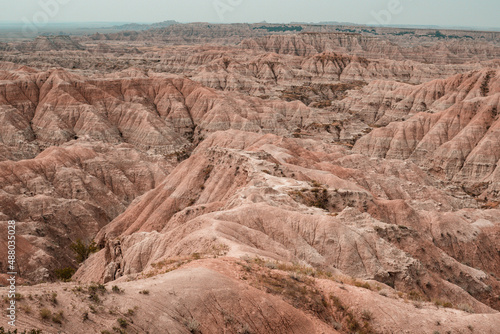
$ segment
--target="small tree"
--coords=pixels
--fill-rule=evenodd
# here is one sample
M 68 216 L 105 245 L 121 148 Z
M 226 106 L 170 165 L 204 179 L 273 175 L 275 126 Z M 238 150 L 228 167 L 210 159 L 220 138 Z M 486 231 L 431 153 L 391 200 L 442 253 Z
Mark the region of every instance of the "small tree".
M 86 244 L 79 239 L 78 239 L 70 245 L 70 247 L 76 255 L 76 260 L 80 263 L 86 260 L 90 255 L 91 254 L 97 252 L 99 249 L 94 241 L 88 244 Z
M 439 38 L 443 38 L 447 37 L 445 35 L 440 32 L 442 31 L 437 30 L 435 33 L 435 37 Z

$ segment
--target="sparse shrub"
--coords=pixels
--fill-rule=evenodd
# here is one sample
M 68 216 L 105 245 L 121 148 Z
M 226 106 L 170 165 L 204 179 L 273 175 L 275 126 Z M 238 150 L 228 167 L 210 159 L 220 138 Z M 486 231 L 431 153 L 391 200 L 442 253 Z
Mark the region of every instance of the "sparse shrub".
M 408 295 L 408 299 L 415 301 L 422 301 L 423 299 L 423 298 L 419 292 L 412 290 Z
M 80 263 L 86 260 L 90 255 L 91 254 L 97 252 L 99 249 L 96 244 L 94 240 L 88 244 L 86 244 L 79 239 L 78 238 L 75 242 L 70 245 L 70 249 L 76 254 L 76 260 Z
M 106 286 L 102 284 L 99 284 L 96 286 L 90 286 L 94 288 L 95 287 L 96 290 L 102 293 L 108 292 L 107 291 Z
M 241 329 L 238 332 L 238 334 L 250 334 L 252 333 L 250 328 L 248 324 L 244 323 L 246 324 L 243 324 Z
M 291 278 L 290 275 L 284 275 L 278 272 L 273 272 L 263 275 L 259 274 L 258 279 L 260 289 L 272 294 L 281 296 L 294 306 L 313 313 L 319 318 L 324 321 L 328 321 L 330 316 L 329 307 L 329 302 L 316 287 L 313 280 L 306 276 L 301 277 L 300 281 L 296 279 Z M 294 274 L 299 275 L 301 274 L 291 273 L 292 276 Z
M 227 324 L 231 324 L 234 323 L 235 320 L 233 316 L 229 314 L 225 314 L 224 317 L 224 322 L 227 326 Z M 224 314 L 224 311 L 223 312 Z
M 298 282 L 303 282 L 303 278 L 301 274 L 294 272 L 293 272 L 289 274 L 289 278 Z
M 20 301 L 24 299 L 24 296 L 23 295 L 19 293 L 15 293 L 14 298 L 15 302 Z M 8 296 L 4 296 L 3 299 L 3 300 L 5 303 L 9 303 L 10 302 L 10 298 Z
M 149 295 L 150 291 L 148 290 L 142 290 L 140 291 L 139 292 L 139 293 L 145 295 Z
M 331 295 L 330 298 L 331 299 L 333 304 L 336 309 L 340 311 L 344 311 L 345 310 L 345 306 L 344 306 L 339 298 L 333 295 Z
M 21 309 L 27 314 L 31 314 L 32 310 L 30 306 L 29 305 L 25 305 L 24 307 L 23 305 Z
M 91 293 L 89 296 L 89 298 L 92 302 L 96 303 L 100 303 L 101 301 L 99 296 L 95 293 Z
M 24 296 L 23 295 L 19 293 L 15 293 L 14 299 L 17 301 L 20 301 L 24 299 Z
M 126 332 L 120 328 L 115 326 L 113 327 L 113 331 L 114 331 L 121 334 L 125 334 Z
M 57 305 L 58 303 L 57 297 L 57 293 L 56 292 L 52 292 L 50 299 L 50 300 L 53 305 Z
M 185 150 L 183 150 L 179 152 L 175 152 L 175 155 L 178 162 L 181 162 L 189 158 L 190 157 L 190 153 Z
M 84 322 L 89 319 L 89 315 L 88 312 L 84 312 L 82 315 L 82 321 Z
M 214 168 L 214 166 L 213 165 L 209 165 L 203 169 L 202 174 L 203 172 L 204 181 L 207 181 Z
M 83 287 L 81 286 L 77 286 L 73 288 L 72 291 L 76 293 L 77 292 L 83 292 Z
M 127 328 L 128 324 L 127 320 L 122 318 L 118 318 L 117 321 L 120 326 L 120 327 L 125 328 Z
M 5 327 L 0 327 L 0 334 L 41 334 L 42 332 L 41 330 L 37 329 L 25 330 L 21 332 L 17 332 L 19 331 L 16 329 L 14 331 L 8 330 L 7 331 L 3 328 Z
M 103 295 L 107 292 L 106 287 L 102 284 L 97 284 L 99 285 L 93 284 L 87 288 L 87 290 L 89 294 L 89 298 L 92 302 L 96 303 L 100 303 L 101 301 L 99 295 Z
M 457 309 L 464 311 L 468 313 L 474 313 L 474 310 L 470 305 L 466 304 L 461 304 L 457 306 Z
M 363 310 L 361 314 L 361 318 L 364 320 L 368 321 L 372 320 L 373 316 L 371 312 L 368 310 Z
M 268 262 L 264 265 L 268 268 L 271 269 L 275 269 L 277 268 L 276 263 L 272 262 Z
M 59 311 L 59 312 L 55 314 L 52 316 L 52 320 L 53 322 L 58 324 L 62 324 L 63 316 L 63 311 Z
M 200 324 L 199 323 L 199 322 L 194 319 L 189 319 L 191 320 L 187 320 L 185 324 L 190 333 L 198 333 Z
M 228 253 L 230 249 L 229 246 L 223 243 L 218 243 L 220 244 L 213 245 L 211 249 L 211 252 L 215 258 L 219 257 L 220 256 L 224 256 Z
M 352 332 L 358 332 L 361 327 L 361 326 L 357 320 L 356 320 L 352 314 L 348 313 L 347 316 L 347 325 L 348 329 Z
M 71 278 L 75 272 L 75 269 L 70 267 L 65 267 L 67 268 L 63 268 L 54 270 L 54 274 L 56 277 L 58 279 L 62 281 L 67 282 L 71 280 Z
M 117 285 L 113 285 L 112 288 L 112 292 L 115 293 L 120 294 L 124 292 L 124 290 L 119 288 Z
M 312 180 L 311 182 L 311 186 L 316 188 L 320 188 L 322 186 L 321 183 L 315 180 Z
M 340 322 L 332 321 L 331 326 L 332 324 L 332 326 L 335 330 L 340 331 L 342 328 L 342 324 L 338 323 Z
M 355 280 L 354 283 L 355 286 L 358 287 L 364 288 L 370 290 L 371 290 L 371 285 L 367 282 L 362 282 Z
M 242 268 L 247 272 L 251 272 L 252 271 L 252 267 L 251 266 L 242 264 Z
M 338 323 L 334 322 L 333 327 L 338 331 L 343 332 L 365 334 L 373 333 L 373 330 L 368 322 L 373 318 L 371 312 L 367 311 L 362 312 L 361 316 L 364 320 L 363 325 L 358 321 L 355 316 L 341 301 L 337 296 L 330 295 L 330 299 L 334 308 L 336 309 L 336 313 L 340 318 L 342 323 Z
M 42 320 L 46 320 L 50 318 L 52 314 L 50 310 L 46 308 L 41 308 L 39 314 L 40 312 L 40 316 Z

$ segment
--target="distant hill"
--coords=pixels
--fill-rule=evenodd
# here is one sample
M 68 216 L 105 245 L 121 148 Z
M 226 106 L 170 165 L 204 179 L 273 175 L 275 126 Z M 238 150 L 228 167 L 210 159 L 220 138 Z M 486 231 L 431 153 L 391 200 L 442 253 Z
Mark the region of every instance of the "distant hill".
M 144 24 L 132 23 L 114 26 L 112 28 L 120 30 L 128 30 L 139 31 L 151 29 L 162 28 L 168 27 L 172 25 L 179 24 L 179 22 L 172 20 L 168 20 L 166 21 L 150 24 Z

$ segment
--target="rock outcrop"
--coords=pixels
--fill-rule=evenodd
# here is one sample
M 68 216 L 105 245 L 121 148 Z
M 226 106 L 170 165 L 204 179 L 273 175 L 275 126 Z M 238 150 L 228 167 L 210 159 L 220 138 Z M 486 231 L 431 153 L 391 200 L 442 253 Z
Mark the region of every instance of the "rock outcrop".
M 336 269 L 350 276 L 374 279 L 402 290 L 417 291 L 435 298 L 453 299 L 457 303 L 476 305 L 470 295 L 496 306 L 493 296 L 488 296 L 489 286 L 499 284 L 487 273 L 500 271 L 496 240 L 487 236 L 491 228 L 497 232 L 499 223 L 494 214 L 475 210 L 473 201 L 455 199 L 414 165 L 395 166 L 384 165 L 368 174 L 370 159 L 360 156 L 339 157 L 343 151 L 329 152 L 305 147 L 303 140 L 282 138 L 271 135 L 261 136 L 232 131 L 215 133 L 200 145 L 189 159 L 180 164 L 157 189 L 153 189 L 98 233 L 97 241 L 107 245 L 80 269 L 74 278 L 86 281 L 109 281 L 150 270 L 158 262 L 195 253 L 209 255 L 218 249 L 226 249 L 228 256 L 259 256 L 287 262 L 304 262 L 321 268 Z M 479 264 L 476 259 L 449 247 L 451 240 L 462 247 L 480 247 L 492 260 Z M 466 212 L 450 213 L 446 211 L 466 206 L 475 218 L 467 217 Z M 446 221 L 455 219 L 463 222 L 460 227 L 446 225 Z M 474 263 L 479 269 L 466 266 L 460 262 Z M 477 220 L 488 221 L 485 225 L 474 225 Z M 398 173 L 404 166 L 408 172 L 404 175 Z M 423 188 L 415 189 L 412 184 L 421 184 Z M 437 223 L 440 236 L 435 237 Z M 116 246 L 121 256 L 116 257 Z
M 373 131 L 358 141 L 353 150 L 367 155 L 392 159 L 409 159 L 424 167 L 434 174 L 463 186 L 467 192 L 484 200 L 498 200 L 499 191 L 497 177 L 498 173 L 499 121 L 498 115 L 500 91 L 498 70 L 485 70 L 465 75 L 459 75 L 446 80 L 433 81 L 415 88 L 405 87 L 388 92 L 382 100 L 386 101 L 385 105 L 375 116 L 383 115 L 378 122 L 384 122 L 388 113 L 392 117 L 406 114 L 412 117 L 404 121 L 391 123 L 387 126 Z M 407 98 L 393 104 L 405 89 L 411 91 Z M 380 101 L 381 96 L 373 96 Z

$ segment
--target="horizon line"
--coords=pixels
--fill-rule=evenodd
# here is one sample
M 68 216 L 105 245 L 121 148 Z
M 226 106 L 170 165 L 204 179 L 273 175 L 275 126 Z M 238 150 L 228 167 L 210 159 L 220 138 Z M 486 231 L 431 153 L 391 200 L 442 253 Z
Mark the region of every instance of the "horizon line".
M 251 22 L 221 22 L 199 21 L 188 21 L 184 22 L 171 19 L 167 19 L 162 21 L 150 21 L 146 22 L 136 21 L 55 21 L 44 24 L 45 28 L 56 25 L 70 25 L 97 24 L 120 25 L 134 24 L 143 25 L 151 25 L 171 21 L 177 22 L 179 24 L 189 24 L 200 23 L 224 25 L 237 24 L 285 24 L 322 25 L 335 25 L 382 28 L 422 29 L 437 28 L 453 30 L 470 30 L 479 31 L 483 30 L 488 31 L 500 32 L 500 27 L 476 26 L 439 25 L 435 24 L 402 24 L 380 25 L 372 25 L 352 22 L 336 21 L 303 22 L 294 21 L 290 22 L 269 22 L 265 21 Z M 24 25 L 25 23 L 21 21 L 0 21 L 0 26 L 5 25 Z M 79 28 L 85 28 L 84 26 Z

